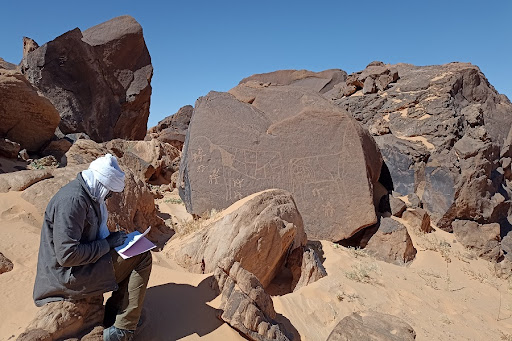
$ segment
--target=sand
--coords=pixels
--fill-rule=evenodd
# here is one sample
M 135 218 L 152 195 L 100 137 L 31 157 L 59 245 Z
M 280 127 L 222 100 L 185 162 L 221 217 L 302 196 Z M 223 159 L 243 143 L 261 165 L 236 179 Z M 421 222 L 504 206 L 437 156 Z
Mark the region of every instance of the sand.
M 453 239 L 453 235 L 440 231 L 427 235 L 411 232 L 411 237 L 418 250 L 417 258 L 410 264 L 399 266 L 378 261 L 362 252 L 346 249 L 331 242 L 321 241 L 319 245 L 328 276 L 293 293 L 273 297 L 275 307 L 283 320 L 289 320 L 300 334 L 302 340 L 325 340 L 333 328 L 342 318 L 356 311 L 373 310 L 398 316 L 410 324 L 417 333 L 417 340 L 512 340 L 512 282 L 496 278 L 489 263 L 476 258 Z M 162 253 L 154 252 L 153 257 L 154 263 L 145 303 L 148 322 L 137 340 L 244 340 L 237 332 L 216 318 L 219 299 L 209 286 L 213 275 L 189 274 Z M 0 340 L 13 340 L 21 333 L 37 311 L 32 299 L 32 289 L 37 260 L 40 228 L 42 220 L 33 206 L 21 198 L 21 192 L 0 193 L 0 251 L 14 263 L 14 270 L 0 275 L 0 286 L 3 290 L 0 300 Z M 179 224 L 191 219 L 176 193 L 170 193 L 157 202 L 167 221 Z

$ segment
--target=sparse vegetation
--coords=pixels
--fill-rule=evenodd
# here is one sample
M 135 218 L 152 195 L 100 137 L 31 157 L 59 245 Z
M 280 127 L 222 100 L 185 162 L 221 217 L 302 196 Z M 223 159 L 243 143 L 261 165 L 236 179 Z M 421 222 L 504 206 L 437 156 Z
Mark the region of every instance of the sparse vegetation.
M 352 270 L 345 272 L 345 276 L 349 279 L 359 282 L 369 284 L 378 284 L 377 276 L 381 276 L 381 271 L 378 265 L 374 262 L 368 263 L 370 262 L 362 262 L 352 266 Z
M 186 235 L 196 231 L 202 228 L 207 220 L 215 216 L 218 212 L 217 210 L 213 209 L 207 212 L 200 217 L 196 219 L 192 219 L 187 221 L 182 220 L 175 226 L 175 230 L 177 234 L 182 235 Z
M 359 298 L 360 296 L 357 294 L 356 293 L 352 294 L 341 292 L 336 295 L 337 299 L 341 302 L 342 301 L 349 302 L 353 302 Z
M 184 204 L 181 198 L 168 198 L 170 199 L 166 199 L 165 198 L 164 203 L 179 204 L 184 205 Z

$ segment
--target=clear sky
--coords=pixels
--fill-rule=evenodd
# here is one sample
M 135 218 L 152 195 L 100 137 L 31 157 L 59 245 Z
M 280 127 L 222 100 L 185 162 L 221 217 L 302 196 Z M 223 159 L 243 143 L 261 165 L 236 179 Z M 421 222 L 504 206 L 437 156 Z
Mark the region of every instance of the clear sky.
M 443 64 L 454 61 L 469 62 L 479 66 L 495 89 L 512 99 L 512 0 L 422 1 L 342 1 L 284 1 L 276 0 L 243 1 L 193 1 L 116 1 L 107 0 L 69 1 L 5 1 L 0 2 L 0 57 L 17 64 L 22 58 L 22 36 L 29 36 L 41 45 L 76 27 L 83 30 L 120 15 L 131 14 L 142 26 L 154 69 L 149 128 L 187 104 L 194 105 L 196 99 L 212 90 L 226 91 L 238 84 L 241 79 L 250 75 L 282 69 L 305 69 L 316 71 L 339 67 L 349 73 L 361 70 L 371 61 L 378 60 L 388 63 L 411 63 L 417 65 Z

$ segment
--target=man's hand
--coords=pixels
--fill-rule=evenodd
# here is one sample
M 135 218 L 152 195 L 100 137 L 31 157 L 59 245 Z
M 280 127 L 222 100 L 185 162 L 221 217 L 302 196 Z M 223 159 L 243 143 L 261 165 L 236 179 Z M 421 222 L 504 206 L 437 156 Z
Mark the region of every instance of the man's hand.
M 121 245 L 126 241 L 127 235 L 126 233 L 121 231 L 116 231 L 118 232 L 111 232 L 109 236 L 106 237 L 106 240 L 111 248 L 114 248 Z

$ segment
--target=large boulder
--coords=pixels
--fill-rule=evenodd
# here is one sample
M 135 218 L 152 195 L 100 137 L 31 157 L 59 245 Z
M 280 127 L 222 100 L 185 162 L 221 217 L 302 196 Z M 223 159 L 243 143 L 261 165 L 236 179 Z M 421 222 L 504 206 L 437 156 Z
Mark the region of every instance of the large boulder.
M 451 222 L 456 219 L 471 220 L 481 223 L 503 222 L 511 200 L 504 193 L 503 173 L 505 169 L 500 170 L 500 150 L 502 159 L 508 151 L 506 139 L 512 124 L 512 105 L 506 96 L 498 94 L 477 67 L 467 63 L 450 63 L 450 64 L 419 67 L 407 64 L 399 64 L 385 67 L 397 70 L 399 77 L 385 88 L 373 93 L 362 92 L 357 95 L 339 93 L 334 103 L 346 110 L 367 127 L 386 126 L 387 131 L 373 129 L 385 162 L 390 172 L 394 189 L 402 195 L 417 193 L 436 225 L 451 232 Z M 370 72 L 370 66 L 361 72 L 348 76 L 347 81 L 360 79 L 360 75 Z M 372 65 L 372 69 L 378 68 L 382 69 L 384 65 Z M 357 86 L 362 88 L 360 81 Z
M 268 341 L 272 340 L 281 341 L 286 341 L 290 340 L 283 325 L 278 324 L 275 320 L 277 314 L 274 309 L 272 298 L 266 293 L 258 279 L 251 273 L 242 267 L 240 263 L 227 259 L 223 259 L 216 267 L 214 274 L 218 288 L 221 294 L 221 304 L 220 308 L 222 311 L 220 318 L 244 335 L 250 340 L 257 341 Z
M 302 253 L 307 240 L 301 216 L 290 193 L 286 191 L 274 189 L 261 192 L 242 199 L 222 212 L 206 221 L 193 232 L 186 236 L 171 241 L 166 247 L 165 253 L 174 258 L 180 265 L 192 271 L 206 273 L 213 272 L 221 260 L 226 259 L 239 262 L 243 268 L 255 275 L 264 287 L 268 286 L 275 276 L 283 267 L 287 261 L 287 255 L 297 249 Z M 300 269 L 302 260 L 295 262 Z M 301 272 L 296 272 L 297 276 L 301 276 Z M 296 278 L 294 282 L 298 283 L 300 279 Z
M 13 70 L 0 69 L 0 138 L 6 138 L 19 144 L 22 149 L 26 149 L 33 152 L 38 151 L 47 141 L 51 139 L 60 120 L 58 112 L 48 99 L 38 94 L 37 89 L 32 86 L 25 78 L 22 74 Z
M 282 188 L 291 192 L 303 217 L 308 238 L 336 241 L 349 237 L 362 228 L 376 223 L 377 219 L 373 199 L 373 187 L 380 175 L 382 157 L 373 139 L 355 120 L 317 93 L 302 87 L 292 86 L 274 86 L 249 80 L 226 93 L 212 92 L 197 101 L 184 148 L 180 168 L 180 194 L 189 212 L 200 215 L 214 208 L 219 210 L 250 194 L 269 188 Z
M 346 340 L 355 341 L 412 341 L 416 339 L 416 333 L 410 325 L 399 318 L 395 316 L 371 311 L 366 312 L 354 313 L 346 317 L 339 322 L 328 337 L 327 341 L 344 341 Z
M 157 139 L 162 142 L 168 143 L 182 151 L 183 146 L 193 112 L 193 107 L 190 105 L 186 105 L 178 110 L 178 112 L 171 116 L 167 117 L 155 126 L 148 130 L 145 140 Z
M 473 221 L 459 220 L 455 220 L 452 225 L 454 234 L 458 241 L 464 246 L 477 252 L 480 257 L 489 260 L 497 261 L 502 255 L 500 247 L 500 226 L 498 223 L 486 224 L 479 224 Z
M 103 299 L 102 295 L 89 298 L 70 301 L 61 301 L 48 303 L 38 310 L 36 315 L 26 328 L 26 329 L 17 339 L 17 341 L 32 341 L 37 340 L 48 341 L 74 338 L 79 337 L 102 323 L 104 314 Z
M 47 179 L 53 177 L 51 170 L 47 169 L 42 169 L 40 170 L 24 170 L 16 172 L 0 174 L 0 193 L 5 193 L 11 191 L 21 191 L 42 180 Z
M 22 62 L 22 70 L 28 80 L 46 96 L 57 109 L 62 119 L 58 128 L 65 134 L 77 132 L 85 132 L 95 141 L 106 141 L 114 138 L 143 139 L 146 133 L 151 91 L 150 82 L 153 70 L 149 53 L 144 40 L 141 26 L 131 16 L 120 16 L 82 32 L 77 28 L 66 33 L 26 54 Z

